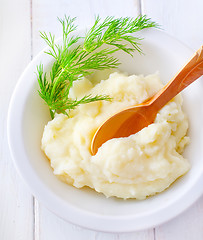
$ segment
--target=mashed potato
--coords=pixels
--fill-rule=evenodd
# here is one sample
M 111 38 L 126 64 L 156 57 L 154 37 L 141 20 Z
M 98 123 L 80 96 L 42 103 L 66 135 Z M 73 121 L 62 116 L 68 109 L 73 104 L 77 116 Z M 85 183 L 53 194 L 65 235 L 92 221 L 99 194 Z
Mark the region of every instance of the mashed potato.
M 95 132 L 101 123 L 108 117 L 118 111 L 128 106 L 138 104 L 144 101 L 156 93 L 163 86 L 157 74 L 145 76 L 147 77 L 134 75 L 130 76 L 115 72 L 107 80 L 103 80 L 94 86 L 87 78 L 75 82 L 70 94 L 72 98 L 80 98 L 87 94 L 105 94 L 109 95 L 113 98 L 113 102 L 105 101 L 100 101 L 82 105 L 70 112 L 70 117 L 59 114 L 51 121 L 45 127 L 42 139 L 42 148 L 49 159 L 55 175 L 64 181 L 78 188 L 88 186 L 104 194 L 108 197 L 113 196 L 126 199 L 129 198 L 144 199 L 148 196 L 153 195 L 164 190 L 179 177 L 187 172 L 190 166 L 188 162 L 181 154 L 189 140 L 186 135 L 188 127 L 188 122 L 184 113 L 181 108 L 182 104 L 182 97 L 179 95 L 162 108 L 157 115 L 155 122 L 137 133 L 125 138 L 112 139 L 103 144 L 99 149 L 96 155 L 92 156 L 90 150 L 90 143 Z

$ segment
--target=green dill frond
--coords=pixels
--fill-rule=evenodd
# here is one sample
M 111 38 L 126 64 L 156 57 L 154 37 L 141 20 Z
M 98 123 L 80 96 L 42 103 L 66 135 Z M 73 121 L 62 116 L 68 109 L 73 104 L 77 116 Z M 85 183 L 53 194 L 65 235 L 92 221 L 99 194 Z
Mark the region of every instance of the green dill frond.
M 117 68 L 120 64 L 118 59 L 112 55 L 116 51 L 121 50 L 131 55 L 136 50 L 141 53 L 140 42 L 141 38 L 135 36 L 132 34 L 145 28 L 156 27 L 159 26 L 144 15 L 136 18 L 128 18 L 130 17 L 121 18 L 107 17 L 102 21 L 98 15 L 95 19 L 95 22 L 89 31 L 86 32 L 85 36 L 75 36 L 74 33 L 77 28 L 75 24 L 76 18 L 64 17 L 64 19 L 58 19 L 62 27 L 63 37 L 61 46 L 55 42 L 55 36 L 50 33 L 40 32 L 40 35 L 49 47 L 49 49 L 46 53 L 53 57 L 55 61 L 52 66 L 50 73 L 44 73 L 42 63 L 37 68 L 37 76 L 40 90 L 39 91 L 40 97 L 46 102 L 49 107 L 52 119 L 56 113 L 62 113 L 68 115 L 67 111 L 73 109 L 79 105 L 96 101 L 107 100 L 111 99 L 107 96 L 103 95 L 91 96 L 85 96 L 79 100 L 75 99 L 73 100 L 69 98 L 69 91 L 73 84 L 73 82 L 84 76 L 91 74 L 95 70 L 102 70 L 112 68 Z

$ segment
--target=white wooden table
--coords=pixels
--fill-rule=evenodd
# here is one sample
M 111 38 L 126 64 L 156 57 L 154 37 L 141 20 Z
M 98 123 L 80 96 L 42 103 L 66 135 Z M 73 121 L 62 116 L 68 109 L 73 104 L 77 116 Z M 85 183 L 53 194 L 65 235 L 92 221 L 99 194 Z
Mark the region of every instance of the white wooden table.
M 109 240 L 137 240 L 135 239 L 144 240 L 184 240 L 203 240 L 203 197 L 198 200 L 195 204 L 186 211 L 171 221 L 155 228 L 139 232 L 131 233 L 115 234 L 96 232 L 81 228 L 66 222 L 54 215 L 38 202 L 31 194 L 22 180 L 17 173 L 13 165 L 7 144 L 6 127 L 7 110 L 10 98 L 15 85 L 20 75 L 26 66 L 32 59 L 45 45 L 39 36 L 39 31 L 49 31 L 54 32 L 56 36 L 60 36 L 60 29 L 57 21 L 57 17 L 63 17 L 64 15 L 77 16 L 80 27 L 85 27 L 94 22 L 94 16 L 99 14 L 102 18 L 109 15 L 113 15 L 117 17 L 124 16 L 136 16 L 139 14 L 146 14 L 154 20 L 161 24 L 163 29 L 167 32 L 183 42 L 191 48 L 196 49 L 203 44 L 203 0 L 103 0 L 0 0 L 0 240 L 98 240 L 102 239 Z

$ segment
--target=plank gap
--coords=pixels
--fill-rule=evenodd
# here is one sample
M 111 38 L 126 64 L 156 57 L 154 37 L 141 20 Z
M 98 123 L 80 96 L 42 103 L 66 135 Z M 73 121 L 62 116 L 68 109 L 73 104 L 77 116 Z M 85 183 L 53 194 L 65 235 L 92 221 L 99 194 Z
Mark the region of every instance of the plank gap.
M 35 225 L 36 220 L 35 215 L 35 199 L 33 195 L 32 199 L 33 207 L 33 240 L 36 240 L 35 235 L 35 227 L 36 223 Z
M 153 228 L 153 230 L 154 240 L 156 240 L 156 228 Z
M 142 0 L 139 0 L 139 14 L 142 15 L 143 15 L 142 6 Z
M 30 45 L 31 51 L 31 61 L 33 58 L 33 4 L 32 0 L 30 0 L 30 31 L 31 41 Z

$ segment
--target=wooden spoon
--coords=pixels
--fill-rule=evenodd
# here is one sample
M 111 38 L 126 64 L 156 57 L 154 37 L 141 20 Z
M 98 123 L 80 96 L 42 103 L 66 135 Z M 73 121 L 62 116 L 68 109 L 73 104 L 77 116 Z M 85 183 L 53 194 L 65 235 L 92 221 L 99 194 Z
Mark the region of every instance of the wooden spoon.
M 158 93 L 154 95 L 151 99 L 144 103 L 134 106 L 129 107 L 117 113 L 109 118 L 99 127 L 94 136 L 91 145 L 91 150 L 93 155 L 95 155 L 98 149 L 102 144 L 108 140 L 113 138 L 126 137 L 132 134 L 136 133 L 145 127 L 154 122 L 158 111 L 167 103 L 185 88 L 197 79 L 203 74 L 203 46 L 202 46 L 187 63 L 175 76 L 175 77 L 170 80 L 168 84 L 163 87 Z

